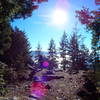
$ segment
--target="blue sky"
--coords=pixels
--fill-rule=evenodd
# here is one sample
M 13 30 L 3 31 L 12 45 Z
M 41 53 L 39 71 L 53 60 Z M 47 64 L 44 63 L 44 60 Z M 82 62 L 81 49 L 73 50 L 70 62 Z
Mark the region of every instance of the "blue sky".
M 85 42 L 86 46 L 90 48 L 90 43 L 91 35 L 86 32 L 84 28 L 80 23 L 75 17 L 75 10 L 80 10 L 82 7 L 83 6 L 87 7 L 91 9 L 95 9 L 98 7 L 95 4 L 95 0 L 48 0 L 48 2 L 45 2 L 39 5 L 39 8 L 37 10 L 33 11 L 32 16 L 24 20 L 23 19 L 19 19 L 15 20 L 12 24 L 13 27 L 17 26 L 20 29 L 25 32 L 29 40 L 31 47 L 32 47 L 31 50 L 35 50 L 37 46 L 38 43 L 40 43 L 42 47 L 42 50 L 46 51 L 48 49 L 48 45 L 51 38 L 53 38 L 54 39 L 58 49 L 59 45 L 59 42 L 62 35 L 65 30 L 68 35 L 72 35 L 71 34 L 73 30 L 72 30 L 75 26 L 77 22 L 77 27 L 79 30 L 79 34 L 82 34 L 85 39 L 84 44 Z M 67 7 L 64 8 L 68 16 L 68 21 L 63 25 L 65 26 L 58 26 L 51 24 L 52 19 L 51 21 L 50 15 L 51 17 L 53 12 L 56 8 L 57 7 L 63 7 L 63 5 Z M 60 1 L 64 1 L 68 4 L 66 5 L 64 4 L 66 3 L 59 4 L 58 2 Z

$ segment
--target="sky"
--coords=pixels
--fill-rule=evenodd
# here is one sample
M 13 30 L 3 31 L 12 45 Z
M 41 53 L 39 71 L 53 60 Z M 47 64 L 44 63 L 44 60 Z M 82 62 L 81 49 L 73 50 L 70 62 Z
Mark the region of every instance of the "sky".
M 44 2 L 40 4 L 39 3 L 39 8 L 34 11 L 33 10 L 32 16 L 26 19 L 18 19 L 13 21 L 15 22 L 12 22 L 12 26 L 15 27 L 17 26 L 20 29 L 25 32 L 30 44 L 31 48 L 32 51 L 36 50 L 37 45 L 39 42 L 41 46 L 43 51 L 47 51 L 49 45 L 49 41 L 50 41 L 52 37 L 55 41 L 57 49 L 58 49 L 60 40 L 62 35 L 64 32 L 65 31 L 68 35 L 69 36 L 71 35 L 74 27 L 77 27 L 79 34 L 81 34 L 84 38 L 85 39 L 84 42 L 89 49 L 91 48 L 91 34 L 87 33 L 84 26 L 80 24 L 80 23 L 76 17 L 75 16 L 75 11 L 78 10 L 82 9 L 82 5 L 83 6 L 90 8 L 92 11 L 92 9 L 96 9 L 98 7 L 95 4 L 95 0 L 48 0 L 48 2 Z M 62 24 L 59 24 L 58 26 L 58 22 L 61 21 L 62 21 L 61 18 L 62 16 L 55 17 L 57 18 L 56 20 L 54 16 L 56 10 L 62 9 L 62 12 L 63 10 L 65 15 L 66 13 L 66 19 L 65 21 L 63 17 L 62 19 L 66 22 Z M 63 13 L 62 15 L 64 16 Z M 54 22 L 55 21 L 57 22 Z

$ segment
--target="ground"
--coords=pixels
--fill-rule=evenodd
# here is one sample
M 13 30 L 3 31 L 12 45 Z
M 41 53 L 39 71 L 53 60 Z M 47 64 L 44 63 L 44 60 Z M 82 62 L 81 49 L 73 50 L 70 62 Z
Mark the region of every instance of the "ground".
M 75 74 L 68 74 L 67 72 L 61 71 L 59 72 L 55 72 L 55 75 L 58 76 L 64 76 L 64 78 L 58 79 L 54 79 L 50 81 L 48 81 L 44 84 L 48 84 L 51 87 L 44 96 L 39 99 L 40 100 L 82 100 L 81 98 L 77 96 L 77 92 L 82 88 L 84 83 L 85 83 L 84 78 L 83 76 L 86 75 L 87 72 L 85 71 L 79 71 L 79 73 Z M 26 89 L 25 91 L 25 86 L 29 85 L 32 82 L 27 82 L 22 85 L 21 83 L 20 87 L 19 85 L 20 89 L 16 88 L 15 87 L 13 91 L 12 89 L 12 93 L 10 93 L 11 97 L 14 96 L 14 97 L 18 97 L 17 100 L 30 100 L 28 96 L 29 94 L 25 92 L 29 89 Z M 45 73 L 45 70 L 42 71 L 36 74 L 36 76 L 40 76 L 40 78 L 42 74 Z
M 82 75 L 85 74 L 81 71 L 77 74 L 75 74 L 71 75 L 67 73 L 63 72 L 56 72 L 55 74 L 59 76 L 64 76 L 64 80 L 63 78 L 61 79 L 55 79 L 48 82 L 48 83 L 51 87 L 52 88 L 48 91 L 47 95 L 42 99 L 45 100 L 80 100 L 82 99 L 78 99 L 80 98 L 76 95 L 78 90 L 83 86 L 84 82 L 84 78 L 82 78 Z

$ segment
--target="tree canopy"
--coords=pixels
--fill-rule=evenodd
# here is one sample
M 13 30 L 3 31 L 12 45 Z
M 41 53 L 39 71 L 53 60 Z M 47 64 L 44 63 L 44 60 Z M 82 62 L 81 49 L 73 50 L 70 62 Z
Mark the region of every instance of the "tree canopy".
M 83 7 L 83 9 L 79 11 L 76 11 L 78 19 L 79 19 L 81 23 L 87 27 L 88 31 L 91 31 L 92 33 L 92 42 L 91 40 L 92 46 L 92 52 L 94 56 L 94 62 L 96 63 L 93 64 L 94 68 L 95 71 L 95 67 L 99 67 L 100 65 L 99 61 L 100 63 L 100 42 L 99 44 L 100 40 L 100 9 L 95 10 L 91 11 L 87 8 Z

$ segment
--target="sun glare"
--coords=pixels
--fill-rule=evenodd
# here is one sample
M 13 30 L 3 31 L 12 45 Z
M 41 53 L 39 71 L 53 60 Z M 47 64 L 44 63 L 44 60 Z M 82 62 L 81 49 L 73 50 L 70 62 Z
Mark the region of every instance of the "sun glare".
M 67 19 L 68 16 L 67 16 L 66 12 L 60 9 L 58 9 L 54 11 L 52 17 L 52 23 L 58 25 L 64 25 L 66 23 Z

